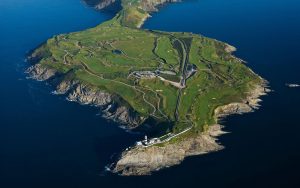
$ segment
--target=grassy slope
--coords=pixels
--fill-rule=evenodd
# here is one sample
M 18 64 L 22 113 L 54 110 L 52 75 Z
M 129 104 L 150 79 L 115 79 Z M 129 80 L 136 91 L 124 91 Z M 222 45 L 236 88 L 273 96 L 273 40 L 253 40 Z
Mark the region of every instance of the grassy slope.
M 124 4 L 124 9 L 113 19 L 94 28 L 79 32 L 56 36 L 48 40 L 46 44 L 37 49 L 34 53 L 43 57 L 38 63 L 55 69 L 64 74 L 72 72 L 73 78 L 90 85 L 117 95 L 126 100 L 131 107 L 145 117 L 152 116 L 164 121 L 175 121 L 174 114 L 178 93 L 178 89 L 168 83 L 155 79 L 144 79 L 138 80 L 133 77 L 128 77 L 132 71 L 152 71 L 160 67 L 164 58 L 163 70 L 179 70 L 180 62 L 182 58 L 182 51 L 178 50 L 178 44 L 174 43 L 174 37 L 180 38 L 187 46 L 189 62 L 197 66 L 199 71 L 187 81 L 187 87 L 183 90 L 183 94 L 179 109 L 179 121 L 175 124 L 174 131 L 182 130 L 192 122 L 197 131 L 202 131 L 205 126 L 215 123 L 213 116 L 214 109 L 218 106 L 242 100 L 248 90 L 256 83 L 261 81 L 259 77 L 252 72 L 229 53 L 225 51 L 225 44 L 205 37 L 184 33 L 164 33 L 148 31 L 134 28 L 146 13 L 136 7 L 129 8 Z M 117 55 L 114 50 L 122 51 Z

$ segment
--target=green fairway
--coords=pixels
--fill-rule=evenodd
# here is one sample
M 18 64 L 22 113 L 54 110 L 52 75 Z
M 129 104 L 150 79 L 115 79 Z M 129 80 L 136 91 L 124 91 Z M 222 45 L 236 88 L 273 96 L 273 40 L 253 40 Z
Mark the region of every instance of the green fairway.
M 55 36 L 33 52 L 33 56 L 39 57 L 38 63 L 42 66 L 54 69 L 62 75 L 68 75 L 68 79 L 78 80 L 86 85 L 99 90 L 104 90 L 121 98 L 136 112 L 146 118 L 151 117 L 157 120 L 171 122 L 175 125 L 171 131 L 178 132 L 190 126 L 201 132 L 205 127 L 215 123 L 214 110 L 219 106 L 241 101 L 255 84 L 261 83 L 262 79 L 226 50 L 227 44 L 198 35 L 187 33 L 173 33 L 145 30 L 137 28 L 150 13 L 140 7 L 140 1 L 122 0 L 123 10 L 118 13 L 115 18 L 88 30 Z M 191 67 L 196 70 L 191 72 Z M 175 116 L 178 111 L 178 117 Z

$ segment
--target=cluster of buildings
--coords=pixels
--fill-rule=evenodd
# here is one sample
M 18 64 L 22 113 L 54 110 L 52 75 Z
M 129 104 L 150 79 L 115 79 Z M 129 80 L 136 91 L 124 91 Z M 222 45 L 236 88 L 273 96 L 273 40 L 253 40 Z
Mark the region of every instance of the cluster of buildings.
M 161 140 L 158 138 L 154 138 L 150 139 L 149 140 L 147 136 L 145 136 L 144 140 L 136 142 L 136 146 L 143 146 L 145 147 L 150 146 L 152 145 L 161 143 Z
M 151 71 L 135 71 L 130 74 L 139 79 L 152 79 L 156 77 L 157 75 L 157 74 Z
M 166 71 L 156 70 L 154 71 L 135 71 L 130 74 L 130 76 L 133 76 L 139 79 L 152 79 L 159 76 L 161 74 L 173 75 L 174 77 L 176 74 L 176 73 L 172 71 Z

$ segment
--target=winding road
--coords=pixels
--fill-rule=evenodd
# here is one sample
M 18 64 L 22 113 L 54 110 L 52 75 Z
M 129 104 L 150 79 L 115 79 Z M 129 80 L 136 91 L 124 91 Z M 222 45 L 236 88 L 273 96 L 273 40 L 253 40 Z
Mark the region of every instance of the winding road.
M 81 64 L 86 72 L 103 80 L 111 81 L 117 83 L 121 84 L 134 89 L 135 90 L 141 93 L 142 93 L 143 99 L 147 104 L 153 108 L 153 111 L 150 115 L 156 118 L 161 119 L 161 117 L 157 117 L 155 114 L 157 110 L 157 108 L 145 98 L 146 94 L 145 92 L 139 89 L 135 86 L 130 85 L 116 80 L 107 79 L 102 77 L 95 73 L 91 70 L 89 68 L 85 63 L 81 61 Z M 159 108 L 160 98 L 159 98 L 157 93 L 152 90 L 145 88 L 143 89 L 145 89 L 155 93 L 159 100 L 158 103 L 158 108 Z M 159 110 L 158 111 L 163 115 L 161 116 L 168 117 L 164 114 Z

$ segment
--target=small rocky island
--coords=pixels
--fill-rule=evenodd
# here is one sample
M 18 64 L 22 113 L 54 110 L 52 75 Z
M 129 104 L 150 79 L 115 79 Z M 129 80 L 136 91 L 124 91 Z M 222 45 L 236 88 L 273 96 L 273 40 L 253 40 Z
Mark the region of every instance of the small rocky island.
M 287 87 L 292 88 L 296 88 L 300 87 L 300 84 L 286 84 Z
M 223 146 L 217 143 L 217 136 L 223 134 L 221 127 L 218 123 L 219 119 L 232 114 L 240 114 L 250 112 L 258 108 L 260 101 L 259 97 L 266 94 L 266 81 L 249 69 L 242 60 L 231 54 L 236 49 L 225 43 L 199 35 L 183 32 L 168 32 L 140 29 L 143 23 L 158 6 L 173 0 L 121 0 L 122 9 L 114 18 L 95 27 L 84 31 L 58 35 L 50 39 L 35 50 L 28 58 L 32 65 L 27 71 L 30 78 L 51 83 L 56 88 L 55 93 L 66 96 L 68 100 L 83 104 L 95 106 L 102 110 L 103 117 L 119 123 L 128 129 L 135 130 L 146 124 L 148 129 L 155 127 L 159 129 L 153 137 L 147 138 L 124 150 L 116 161 L 110 165 L 112 172 L 122 175 L 148 175 L 157 170 L 179 164 L 188 156 L 198 155 L 223 149 Z M 113 0 L 84 0 L 99 10 L 117 2 Z

